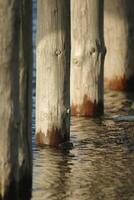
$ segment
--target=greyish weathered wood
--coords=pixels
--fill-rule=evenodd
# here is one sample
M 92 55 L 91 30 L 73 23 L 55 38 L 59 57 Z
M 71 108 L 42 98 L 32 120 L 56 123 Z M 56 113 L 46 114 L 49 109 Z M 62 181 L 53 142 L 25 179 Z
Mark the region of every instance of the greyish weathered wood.
M 32 0 L 22 0 L 21 3 L 21 18 L 20 39 L 20 90 L 20 115 L 21 119 L 19 147 L 19 179 L 20 185 L 19 189 L 21 198 L 25 199 L 25 200 L 30 196 L 32 183 L 32 137 L 31 124 L 31 120 L 32 112 L 31 114 L 32 106 Z
M 19 26 L 20 22 L 19 17 L 20 9 L 19 0 L 0 0 L 0 198 L 5 200 L 10 199 L 17 200 L 16 193 L 16 187 L 18 180 L 18 150 L 19 128 L 19 93 L 18 95 L 19 89 L 19 65 L 18 61 L 19 56 L 18 51 L 19 53 Z
M 71 114 L 75 116 L 91 116 L 98 115 L 103 113 L 103 67 L 105 51 L 104 45 L 103 34 L 103 0 L 71 0 L 71 48 L 72 46 L 71 53 Z
M 70 9 L 69 0 L 38 0 L 37 3 L 37 68 L 36 91 L 36 139 L 38 144 L 41 145 L 47 144 L 50 145 L 55 146 L 69 138 L 69 128 L 70 124 L 69 107 L 70 106 L 69 99 L 69 91 L 70 69 L 70 35 L 69 24 L 70 18 L 69 7 Z
M 134 88 L 134 1 L 130 0 L 105 0 L 104 9 L 104 30 L 105 40 L 107 48 L 107 53 L 105 63 L 105 71 L 104 75 L 105 79 L 105 84 L 107 88 L 118 90 L 133 90 Z

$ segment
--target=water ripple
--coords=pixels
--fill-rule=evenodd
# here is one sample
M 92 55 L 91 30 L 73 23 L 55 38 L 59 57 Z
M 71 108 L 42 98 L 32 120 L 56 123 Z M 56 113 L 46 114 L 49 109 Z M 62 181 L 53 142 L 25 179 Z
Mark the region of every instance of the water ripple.
M 34 149 L 33 147 L 34 155 L 33 186 L 33 196 L 32 200 L 84 200 L 134 200 L 134 175 L 133 171 L 134 167 L 134 122 L 116 122 L 112 119 L 114 115 L 121 114 L 130 115 L 130 108 L 131 104 L 134 99 L 132 95 L 114 92 L 106 92 L 105 97 L 105 114 L 101 119 L 72 118 L 71 123 L 71 141 L 74 145 L 74 148 L 66 151 L 47 147 L 42 149 L 37 148 L 33 138 Z

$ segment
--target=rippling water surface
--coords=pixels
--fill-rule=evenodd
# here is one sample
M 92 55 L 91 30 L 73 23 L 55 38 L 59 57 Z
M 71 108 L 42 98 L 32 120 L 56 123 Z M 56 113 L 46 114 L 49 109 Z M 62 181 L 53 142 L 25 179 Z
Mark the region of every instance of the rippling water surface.
M 122 122 L 119 117 L 114 115 L 127 116 L 128 120 L 130 115 L 134 115 L 134 113 L 131 108 L 132 103 L 134 100 L 134 96 L 131 94 L 125 94 L 118 92 L 105 92 L 105 113 L 103 117 L 94 119 L 78 118 L 71 118 L 71 141 L 74 146 L 72 150 L 55 149 L 47 147 L 41 149 L 36 147 L 34 133 L 35 128 L 34 111 L 33 112 L 33 154 L 34 158 L 33 165 L 33 187 L 32 200 L 134 200 L 134 122 L 126 120 Z M 36 0 L 33 0 L 33 9 L 34 13 L 33 18 L 33 32 L 34 54 L 34 61 L 33 82 L 35 82 L 35 44 L 36 22 Z M 33 106 L 35 106 L 35 94 L 33 94 Z
M 33 135 L 34 168 L 33 169 L 33 189 L 32 200 L 134 200 L 134 122 L 121 121 L 112 119 L 116 115 L 132 115 L 134 114 L 131 108 L 131 105 L 134 100 L 133 94 L 125 94 L 117 92 L 106 92 L 105 97 L 105 113 L 103 117 L 94 119 L 78 118 L 71 118 L 71 141 L 74 146 L 72 150 L 55 149 L 47 147 L 41 149 L 36 147 Z M 33 125 L 33 131 L 34 129 L 34 123 Z

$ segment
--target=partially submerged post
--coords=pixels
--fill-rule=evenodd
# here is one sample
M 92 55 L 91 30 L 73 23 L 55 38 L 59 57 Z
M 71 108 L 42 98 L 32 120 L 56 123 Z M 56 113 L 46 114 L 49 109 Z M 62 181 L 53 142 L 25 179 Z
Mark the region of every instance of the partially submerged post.
M 103 0 L 71 0 L 71 36 L 72 40 L 71 61 L 71 114 L 75 116 L 88 116 L 86 117 L 98 115 L 103 113 L 103 67 L 105 51 L 103 37 Z
M 107 53 L 105 61 L 105 71 L 104 75 L 105 79 L 105 83 L 106 87 L 111 89 L 118 90 L 130 90 L 134 89 L 134 35 L 134 1 L 124 0 L 105 0 L 104 9 L 104 30 L 105 40 L 107 48 Z
M 22 0 L 21 9 L 21 19 L 20 40 L 20 80 L 19 78 L 20 84 L 20 112 L 21 122 L 20 126 L 19 157 L 19 177 L 20 187 L 19 189 L 21 198 L 25 200 L 31 195 L 32 179 L 32 133 L 31 129 L 32 125 L 31 126 L 32 108 L 32 0 Z
M 17 200 L 16 192 L 16 188 L 18 180 L 18 150 L 19 128 L 19 93 L 18 95 L 19 89 L 19 65 L 18 61 L 19 55 L 18 56 L 19 48 L 19 14 L 20 10 L 19 4 L 19 0 L 0 0 L 0 104 L 1 102 L 0 111 L 0 129 L 1 127 L 0 134 L 0 199 L 12 199 Z
M 69 0 L 38 0 L 37 3 L 37 66 L 36 91 L 36 139 L 38 144 L 41 145 L 47 144 L 49 145 L 56 146 L 60 143 L 68 140 L 69 136 L 70 117 L 69 114 L 69 94 L 70 64 L 70 45 L 69 14 Z

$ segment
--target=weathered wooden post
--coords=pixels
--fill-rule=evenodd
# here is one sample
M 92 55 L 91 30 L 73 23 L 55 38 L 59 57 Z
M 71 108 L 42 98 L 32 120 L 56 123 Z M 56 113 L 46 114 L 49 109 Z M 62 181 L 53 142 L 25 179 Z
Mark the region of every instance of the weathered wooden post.
M 20 198 L 24 199 L 25 200 L 31 195 L 32 179 L 32 143 L 31 145 L 32 139 L 31 123 L 32 109 L 32 0 L 22 0 L 21 3 L 21 18 L 20 39 L 20 90 L 20 115 L 21 119 L 19 149 L 19 179 L 20 185 L 19 189 L 20 193 Z
M 0 112 L 0 129 L 1 127 L 0 136 L 0 194 L 0 198 L 5 200 L 10 199 L 17 200 L 16 193 L 16 188 L 18 180 L 18 150 L 19 128 L 19 70 L 19 53 L 18 55 L 19 49 L 19 26 L 20 22 L 19 17 L 20 9 L 19 0 L 0 0 L 0 101 L 1 105 Z
M 60 143 L 66 141 L 69 137 L 70 116 L 69 115 L 69 91 L 70 69 L 70 34 L 69 25 L 70 18 L 69 7 L 70 9 L 69 0 L 38 0 L 37 3 L 37 66 L 36 92 L 36 139 L 38 144 L 41 145 L 47 144 L 49 145 L 56 146 Z
M 107 88 L 118 90 L 129 90 L 134 89 L 134 35 L 134 1 L 128 0 L 115 0 L 111 1 L 109 0 L 105 0 L 104 9 L 104 30 L 105 40 L 107 48 L 107 53 L 105 61 L 105 71 L 104 75 L 105 79 L 105 84 Z
M 93 116 L 98 115 L 103 113 L 103 67 L 105 51 L 104 45 L 103 34 L 103 0 L 71 0 L 71 40 L 72 38 L 71 45 L 72 48 L 71 53 L 71 114 L 75 116 Z

